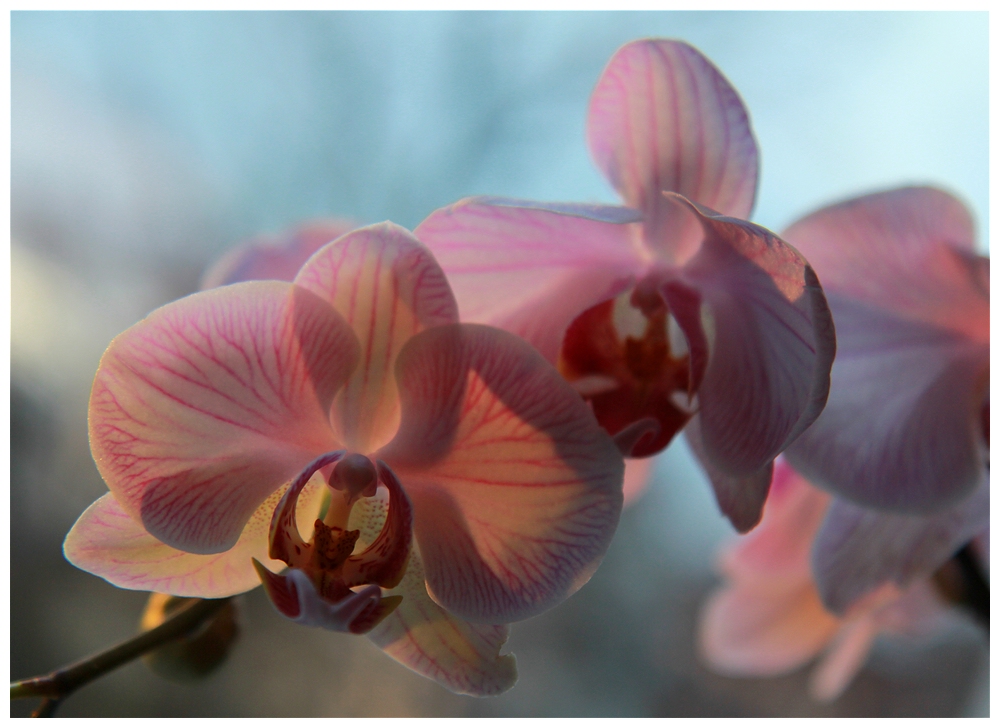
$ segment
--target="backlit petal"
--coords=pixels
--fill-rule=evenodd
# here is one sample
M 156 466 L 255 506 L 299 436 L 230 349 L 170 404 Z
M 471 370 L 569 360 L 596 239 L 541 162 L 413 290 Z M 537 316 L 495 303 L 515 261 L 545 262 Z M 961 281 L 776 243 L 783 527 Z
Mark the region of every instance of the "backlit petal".
M 661 198 L 660 191 L 674 191 L 726 215 L 747 218 L 754 203 L 758 170 L 758 154 L 747 113 L 737 93 L 717 69 L 696 49 L 680 41 L 649 39 L 628 43 L 613 56 L 593 91 L 588 118 L 588 139 L 593 159 L 629 206 L 642 210 L 645 220 L 645 238 L 652 247 L 664 250 L 675 260 L 684 260 L 700 238 L 700 230 L 685 216 L 680 216 Z
M 788 460 L 812 482 L 863 505 L 913 513 L 933 513 L 968 496 L 982 477 L 986 455 L 980 416 L 989 376 L 989 346 L 975 343 L 955 333 L 908 320 L 830 294 L 831 305 L 836 307 L 838 349 L 827 407 L 813 425 L 787 451 Z
M 568 597 L 588 580 L 606 551 L 621 512 L 623 461 L 614 443 L 596 422 L 583 400 L 533 348 L 512 334 L 482 326 L 466 324 L 432 329 L 413 339 L 400 357 L 398 371 L 404 416 L 397 436 L 380 455 L 398 474 L 414 505 L 416 538 L 423 558 L 431 597 L 451 613 L 478 622 L 509 622 L 534 616 Z
M 260 582 L 251 564 L 254 557 L 276 572 L 285 564 L 268 558 L 268 529 L 272 514 L 287 485 L 270 495 L 251 516 L 234 546 L 223 553 L 204 555 L 187 553 L 173 548 L 157 540 L 123 510 L 111 493 L 105 495 L 89 507 L 76 522 L 65 540 L 64 551 L 66 558 L 77 567 L 102 577 L 117 587 L 205 598 L 219 598 L 247 591 L 258 586 Z M 298 504 L 298 515 L 306 538 L 311 537 L 312 523 L 317 516 L 325 485 L 316 477 L 303 491 Z
M 989 483 L 984 481 L 973 495 L 957 506 L 932 516 L 913 516 L 866 509 L 835 498 L 814 543 L 812 559 L 815 576 L 824 602 L 831 611 L 841 614 L 858 599 L 888 580 L 906 588 L 914 579 L 929 575 L 989 524 Z
M 737 582 L 716 592 L 705 605 L 700 626 L 700 646 L 702 654 L 714 671 L 733 676 L 771 676 L 789 672 L 803 665 L 820 652 L 837 629 L 839 621 L 825 611 L 813 586 L 807 578 L 784 580 L 754 579 Z
M 185 551 L 204 554 L 224 552 L 235 544 L 245 524 L 261 503 L 319 453 L 335 448 L 327 417 L 333 397 L 357 361 L 357 344 L 349 328 L 331 307 L 314 295 L 282 282 L 249 282 L 198 293 L 164 306 L 114 339 L 103 357 L 91 393 L 89 420 L 91 449 L 99 470 L 123 509 L 160 541 Z
M 426 248 L 405 229 L 388 222 L 355 230 L 315 254 L 300 271 L 295 282 L 331 303 L 352 327 L 360 343 L 361 361 L 335 403 L 335 427 L 349 450 L 367 454 L 386 443 L 394 434 L 399 422 L 399 404 L 393 372 L 396 357 L 409 338 L 428 327 L 458 321 L 456 305 L 445 276 Z
M 452 284 L 463 321 L 492 324 L 523 337 L 539 349 L 550 362 L 556 363 L 565 330 L 576 316 L 599 302 L 613 297 L 628 288 L 645 265 L 633 243 L 639 231 L 634 223 L 641 218 L 636 211 L 618 207 L 556 203 L 546 204 L 496 198 L 470 198 L 433 212 L 415 231 L 416 236 L 431 249 Z
M 510 635 L 507 625 L 471 624 L 448 613 L 431 600 L 426 591 L 422 561 L 414 544 L 403 580 L 386 595 L 403 598 L 395 611 L 369 633 L 368 637 L 391 657 L 410 669 L 439 683 L 454 692 L 479 696 L 497 695 L 511 688 L 517 679 L 515 656 L 498 654 Z M 351 513 L 349 528 L 361 530 L 360 545 L 369 546 L 375 542 L 384 529 L 389 503 L 387 490 L 381 487 L 376 497 L 361 500 Z
M 900 318 L 930 324 L 980 342 L 989 341 L 989 261 L 974 254 L 974 227 L 968 211 L 956 198 L 934 188 L 904 188 L 861 197 L 819 210 L 791 226 L 783 236 L 806 256 L 818 274 L 826 292 L 888 312 Z M 840 328 L 840 312 L 831 296 L 831 306 Z
M 350 221 L 333 219 L 312 222 L 280 236 L 261 236 L 231 250 L 221 258 L 204 273 L 200 288 L 204 290 L 247 280 L 273 280 L 292 281 L 305 261 L 322 246 L 358 226 Z
M 764 228 L 740 220 L 722 217 L 675 195 L 670 198 L 696 215 L 704 228 L 705 240 L 697 255 L 682 270 L 684 281 L 697 288 L 708 305 L 712 322 L 710 360 L 699 393 L 699 415 L 704 455 L 718 471 L 731 477 L 745 478 L 760 472 L 821 413 L 829 388 L 829 374 L 836 346 L 832 320 L 823 293 L 813 271 L 799 253 Z

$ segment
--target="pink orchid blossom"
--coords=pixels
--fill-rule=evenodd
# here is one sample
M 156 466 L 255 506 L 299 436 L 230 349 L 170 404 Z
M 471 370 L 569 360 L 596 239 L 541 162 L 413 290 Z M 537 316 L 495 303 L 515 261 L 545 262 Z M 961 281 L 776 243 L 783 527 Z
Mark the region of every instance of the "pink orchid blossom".
M 76 522 L 63 547 L 70 562 L 121 587 L 211 598 L 241 593 L 263 583 L 278 611 L 302 624 L 367 635 L 397 661 L 457 692 L 488 696 L 509 689 L 517 678 L 514 657 L 498 654 L 508 635 L 507 623 L 536 615 L 564 600 L 588 580 L 607 549 L 621 511 L 623 466 L 618 449 L 568 383 L 532 347 L 505 331 L 459 322 L 451 289 L 433 257 L 409 232 L 388 222 L 350 232 L 315 252 L 291 282 L 247 281 L 197 293 L 158 309 L 113 341 L 98 367 L 90 402 L 90 438 L 95 460 L 110 489 Z
M 571 381 L 627 455 L 646 458 L 659 452 L 684 428 L 712 480 L 721 509 L 741 532 L 757 524 L 771 478 L 772 462 L 819 414 L 825 401 L 836 340 L 822 290 L 806 259 L 774 234 L 745 220 L 753 205 L 758 175 L 758 150 L 741 99 L 720 72 L 693 47 L 678 41 L 649 39 L 628 43 L 613 56 L 593 92 L 588 115 L 588 142 L 597 165 L 628 206 L 530 202 L 495 198 L 470 198 L 432 213 L 414 232 L 436 255 L 452 284 L 464 319 L 502 327 L 528 340 Z
M 989 259 L 975 253 L 973 224 L 966 208 L 950 195 L 932 188 L 904 188 L 857 198 L 815 212 L 791 226 L 784 236 L 810 258 L 822 280 L 837 327 L 838 349 L 827 407 L 813 425 L 787 450 L 788 460 L 812 482 L 838 496 L 818 535 L 814 565 L 825 604 L 836 612 L 886 579 L 905 584 L 917 573 L 930 571 L 989 525 L 988 443 L 989 439 Z
M 946 608 L 935 593 L 927 571 L 905 588 L 887 582 L 853 603 L 840 617 L 825 609 L 810 570 L 810 547 L 832 497 L 816 488 L 785 463 L 779 462 L 760 526 L 724 551 L 719 564 L 727 583 L 707 600 L 701 615 L 699 647 L 704 659 L 716 672 L 735 677 L 767 677 L 792 672 L 821 655 L 810 679 L 810 692 L 816 700 L 829 701 L 840 695 L 863 665 L 876 635 L 884 632 L 915 636 L 928 633 L 941 626 Z

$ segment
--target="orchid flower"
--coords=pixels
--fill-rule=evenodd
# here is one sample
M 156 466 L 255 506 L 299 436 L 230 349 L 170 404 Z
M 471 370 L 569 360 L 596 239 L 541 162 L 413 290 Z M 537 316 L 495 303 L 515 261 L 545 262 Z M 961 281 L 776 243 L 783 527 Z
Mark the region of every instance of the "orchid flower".
M 353 231 L 316 251 L 291 282 L 249 281 L 207 290 L 166 305 L 116 338 L 103 357 L 92 390 L 89 418 L 92 453 L 110 491 L 85 511 L 66 538 L 65 553 L 70 562 L 121 587 L 210 598 L 242 593 L 262 583 L 278 611 L 302 624 L 367 635 L 392 658 L 454 691 L 485 696 L 505 691 L 517 680 L 514 656 L 498 654 L 508 635 L 507 623 L 537 615 L 565 599 L 589 579 L 607 548 L 621 511 L 623 466 L 619 451 L 572 388 L 530 346 L 507 332 L 458 322 L 453 292 L 432 256 L 407 230 L 385 223 Z
M 699 634 L 699 649 L 707 663 L 717 672 L 734 677 L 769 677 L 791 672 L 822 655 L 810 678 L 810 691 L 815 699 L 829 702 L 841 694 L 864 663 L 875 636 L 883 632 L 910 635 L 927 634 L 942 625 L 946 608 L 936 595 L 926 572 L 904 589 L 888 582 L 854 603 L 840 617 L 825 609 L 810 570 L 810 547 L 831 500 L 830 495 L 814 487 L 787 464 L 779 461 L 761 524 L 722 553 L 719 567 L 728 582 L 707 601 L 702 611 Z
M 814 565 L 825 603 L 836 612 L 885 580 L 907 584 L 915 574 L 931 570 L 989 525 L 988 443 L 989 439 L 989 259 L 975 254 L 973 224 L 966 208 L 950 195 L 932 188 L 905 188 L 865 196 L 822 209 L 793 224 L 783 235 L 810 258 L 822 280 L 837 327 L 839 352 L 833 367 L 829 401 L 821 417 L 787 450 L 788 461 L 810 481 L 838 496 L 818 535 Z
M 628 206 L 532 202 L 495 198 L 470 198 L 432 213 L 414 232 L 434 253 L 452 284 L 464 319 L 498 326 L 524 337 L 564 374 L 592 407 L 600 424 L 616 437 L 625 454 L 638 459 L 659 453 L 682 428 L 710 475 L 721 509 L 741 532 L 757 523 L 771 478 L 772 460 L 817 417 L 825 401 L 836 341 L 822 289 L 804 257 L 772 233 L 745 220 L 754 202 L 758 170 L 757 148 L 742 101 L 721 73 L 693 47 L 675 40 L 641 40 L 627 44 L 614 55 L 597 84 L 588 109 L 588 141 L 593 158 Z M 626 478 L 636 491 L 644 473 Z

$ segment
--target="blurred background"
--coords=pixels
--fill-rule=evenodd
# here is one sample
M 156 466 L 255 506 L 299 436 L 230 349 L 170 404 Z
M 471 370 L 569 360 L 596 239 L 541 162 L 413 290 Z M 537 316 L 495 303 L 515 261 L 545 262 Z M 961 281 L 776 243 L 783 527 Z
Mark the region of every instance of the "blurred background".
M 412 229 L 434 209 L 475 193 L 550 200 L 615 202 L 617 197 L 589 161 L 583 129 L 590 92 L 608 58 L 624 42 L 644 36 L 678 37 L 698 47 L 723 71 L 745 100 L 761 150 L 762 168 L 754 221 L 779 231 L 801 215 L 838 199 L 901 184 L 934 183 L 962 197 L 978 222 L 983 251 L 988 239 L 988 26 L 986 13 L 482 13 L 13 13 L 11 17 L 12 156 L 11 527 L 11 677 L 26 677 L 66 664 L 134 633 L 146 595 L 115 588 L 62 560 L 61 540 L 81 511 L 106 490 L 88 453 L 86 407 L 92 375 L 109 340 L 161 304 L 194 291 L 204 266 L 249 235 L 282 230 L 308 218 L 339 216 L 367 223 L 389 219 Z M 698 661 L 693 642 L 698 607 L 717 582 L 711 568 L 720 544 L 733 535 L 681 440 L 659 458 L 650 490 L 625 514 L 609 554 L 591 582 L 561 607 L 513 627 L 509 647 L 518 657 L 520 683 L 498 699 L 455 696 L 393 662 L 364 639 L 301 628 L 278 616 L 258 589 L 242 598 L 243 636 L 226 665 L 194 687 L 165 683 L 136 662 L 81 690 L 59 708 L 64 716 L 487 716 L 988 715 L 988 640 L 960 616 L 940 635 L 919 641 L 883 638 L 849 690 L 833 704 L 816 704 L 806 696 L 807 669 L 773 680 L 731 680 L 712 674 Z M 10 714 L 27 715 L 33 701 L 20 701 Z

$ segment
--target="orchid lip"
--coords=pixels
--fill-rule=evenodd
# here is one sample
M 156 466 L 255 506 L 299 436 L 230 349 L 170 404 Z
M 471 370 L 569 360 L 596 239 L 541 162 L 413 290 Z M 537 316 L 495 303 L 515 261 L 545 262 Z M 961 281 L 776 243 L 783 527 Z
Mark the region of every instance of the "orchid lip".
M 381 461 L 376 465 L 366 456 L 341 450 L 324 454 L 309 464 L 293 482 L 275 510 L 270 527 L 270 557 L 287 563 L 290 569 L 282 575 L 270 573 L 258 561 L 254 564 L 269 596 L 280 613 L 300 623 L 338 631 L 361 633 L 369 631 L 397 607 L 401 597 L 383 598 L 381 588 L 394 588 L 405 574 L 412 541 L 412 507 L 395 474 Z M 360 498 L 374 496 L 380 483 L 389 491 L 389 509 L 381 532 L 363 551 L 354 553 L 361 532 L 347 530 L 347 523 L 353 506 Z M 303 540 L 296 521 L 298 498 L 306 483 L 318 472 L 326 473 L 332 465 L 327 481 L 334 494 L 323 517 L 315 519 L 313 535 L 308 543 Z

